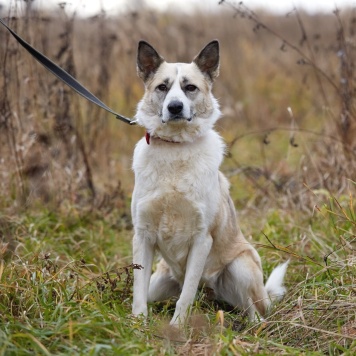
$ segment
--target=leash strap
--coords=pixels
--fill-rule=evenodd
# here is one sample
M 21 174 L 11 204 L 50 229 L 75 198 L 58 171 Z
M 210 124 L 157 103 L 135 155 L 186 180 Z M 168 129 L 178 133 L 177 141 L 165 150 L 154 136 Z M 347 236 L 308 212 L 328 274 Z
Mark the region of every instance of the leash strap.
M 34 48 L 8 27 L 6 23 L 0 18 L 0 22 L 15 38 L 29 53 L 49 71 L 79 94 L 91 102 L 95 104 L 114 115 L 118 119 L 122 121 L 131 125 L 137 124 L 136 121 L 130 119 L 117 113 L 108 107 L 67 72 L 37 50 Z

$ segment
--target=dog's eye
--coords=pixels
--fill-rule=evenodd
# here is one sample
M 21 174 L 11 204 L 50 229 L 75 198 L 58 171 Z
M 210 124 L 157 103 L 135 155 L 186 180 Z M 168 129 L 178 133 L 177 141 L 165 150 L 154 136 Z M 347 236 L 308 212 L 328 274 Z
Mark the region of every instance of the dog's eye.
M 157 86 L 157 89 L 160 91 L 167 91 L 167 86 L 165 84 L 161 84 Z
M 194 85 L 190 84 L 185 87 L 186 91 L 193 92 L 198 88 Z

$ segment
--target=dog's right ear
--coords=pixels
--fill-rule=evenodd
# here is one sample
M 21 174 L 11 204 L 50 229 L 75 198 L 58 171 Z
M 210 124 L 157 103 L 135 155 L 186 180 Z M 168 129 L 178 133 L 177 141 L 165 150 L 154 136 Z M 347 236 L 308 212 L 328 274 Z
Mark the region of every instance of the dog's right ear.
M 137 72 L 139 77 L 144 81 L 146 81 L 150 75 L 155 73 L 160 65 L 164 60 L 152 46 L 148 43 L 144 41 L 140 41 L 138 45 L 137 64 Z

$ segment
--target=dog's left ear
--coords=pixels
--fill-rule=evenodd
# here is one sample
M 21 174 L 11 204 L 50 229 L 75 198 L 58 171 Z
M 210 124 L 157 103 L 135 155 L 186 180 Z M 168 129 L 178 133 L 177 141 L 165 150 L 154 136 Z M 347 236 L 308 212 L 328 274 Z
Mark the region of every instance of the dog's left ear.
M 207 44 L 197 56 L 195 57 L 193 61 L 199 68 L 203 73 L 208 75 L 212 82 L 219 74 L 219 43 L 216 39 Z

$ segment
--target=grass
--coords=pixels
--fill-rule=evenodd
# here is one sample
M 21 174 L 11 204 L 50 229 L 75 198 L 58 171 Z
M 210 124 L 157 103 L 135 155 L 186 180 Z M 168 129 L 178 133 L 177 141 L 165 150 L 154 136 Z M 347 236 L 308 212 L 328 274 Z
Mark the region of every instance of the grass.
M 34 215 L 26 214 L 21 218 L 2 216 L 2 235 L 13 238 L 14 256 L 2 261 L 0 267 L 0 281 L 1 285 L 0 306 L 1 319 L 0 348 L 2 355 L 51 354 L 91 355 L 130 354 L 277 354 L 324 353 L 333 354 L 352 354 L 356 351 L 355 228 L 356 223 L 353 196 L 338 199 L 328 196 L 306 223 L 304 214 L 292 218 L 289 212 L 272 209 L 261 224 L 252 224 L 245 211 L 241 217 L 244 230 L 254 236 L 254 241 L 262 257 L 266 276 L 281 259 L 292 258 L 286 282 L 288 289 L 286 298 L 275 306 L 266 320 L 250 325 L 244 318 L 242 312 L 211 301 L 207 290 L 200 291 L 194 304 L 190 324 L 181 332 L 168 328 L 168 321 L 174 309 L 174 301 L 150 305 L 150 315 L 147 322 L 130 317 L 131 304 L 132 270 L 130 263 L 131 231 L 120 227 L 118 211 L 107 214 L 91 213 L 85 214 L 73 208 L 70 215 L 43 211 Z
M 249 324 L 241 311 L 209 300 L 209 290 L 199 290 L 188 325 L 180 331 L 170 328 L 168 323 L 173 314 L 175 300 L 151 304 L 148 321 L 131 318 L 132 283 L 130 202 L 134 179 L 130 167 L 134 144 L 145 133 L 139 128 L 126 127 L 70 92 L 26 55 L 4 31 L 0 31 L 0 310 L 0 355 L 48 354 L 53 355 L 124 355 L 141 354 L 196 355 L 307 354 L 352 355 L 356 353 L 355 172 L 355 84 L 353 80 L 353 64 L 356 59 L 354 10 L 314 16 L 293 12 L 286 17 L 251 13 L 245 6 L 224 0 L 225 11 L 215 14 L 194 13 L 191 17 L 167 13 L 159 14 L 144 10 L 111 17 L 102 14 L 91 19 L 69 18 L 63 9 L 55 13 L 44 13 L 25 3 L 17 18 L 9 14 L 8 22 L 20 34 L 76 77 L 102 100 L 123 114 L 131 117 L 144 90 L 136 75 L 134 62 L 137 40 L 147 39 L 169 60 L 188 61 L 213 37 L 221 42 L 221 73 L 214 90 L 225 116 L 216 126 L 227 143 L 228 149 L 222 169 L 231 182 L 231 191 L 244 233 L 258 249 L 263 261 L 265 279 L 281 260 L 291 259 L 286 279 L 288 293 L 264 321 Z

